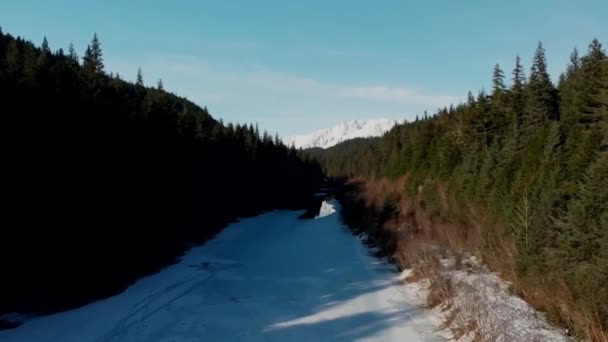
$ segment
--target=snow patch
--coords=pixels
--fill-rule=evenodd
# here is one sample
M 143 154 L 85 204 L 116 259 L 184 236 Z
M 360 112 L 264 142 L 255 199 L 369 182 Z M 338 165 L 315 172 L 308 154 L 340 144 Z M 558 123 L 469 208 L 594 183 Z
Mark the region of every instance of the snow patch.
M 469 257 L 461 263 L 465 266 L 457 267 L 454 258 L 445 259 L 441 260 L 442 268 L 441 275 L 449 279 L 454 297 L 449 302 L 432 309 L 432 319 L 437 328 L 442 330 L 442 336 L 461 342 L 468 342 L 475 341 L 475 333 L 479 334 L 489 340 L 500 342 L 525 341 L 538 341 L 565 342 L 569 341 L 564 331 L 549 324 L 543 314 L 537 311 L 522 299 L 512 294 L 509 289 L 509 284 L 503 280 L 496 274 L 491 272 L 474 257 Z M 417 282 L 407 284 L 408 292 L 420 298 L 422 304 L 428 294 L 430 283 L 428 279 L 423 279 Z M 470 322 L 474 322 L 477 327 L 477 332 L 471 331 L 456 339 L 449 328 L 465 327 Z M 412 270 L 405 270 L 405 276 L 409 275 Z M 447 321 L 451 321 L 450 326 L 445 326 Z M 456 311 L 455 316 L 449 316 Z M 414 301 L 415 297 L 409 300 Z
M 336 212 L 334 205 L 324 200 L 321 205 L 319 212 L 315 217 L 315 219 L 317 219 L 325 217 L 330 215 Z

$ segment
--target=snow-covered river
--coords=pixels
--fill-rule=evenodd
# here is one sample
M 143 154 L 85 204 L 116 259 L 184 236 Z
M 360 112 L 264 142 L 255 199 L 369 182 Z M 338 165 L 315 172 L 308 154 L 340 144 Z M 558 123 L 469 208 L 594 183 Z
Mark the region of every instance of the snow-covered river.
M 351 341 L 367 340 L 388 341 L 436 341 L 440 339 L 432 334 L 435 329 L 424 310 L 414 304 L 411 294 L 404 292 L 400 276 L 391 266 L 373 257 L 365 246 L 342 225 L 337 214 L 332 212 L 333 203 L 323 205 L 324 212 L 318 219 L 300 220 L 298 211 L 274 211 L 230 225 L 214 239 L 188 252 L 179 263 L 138 281 L 123 293 L 74 310 L 33 319 L 14 330 L 0 331 L 0 342 L 60 341 L 65 342 L 158 341 Z

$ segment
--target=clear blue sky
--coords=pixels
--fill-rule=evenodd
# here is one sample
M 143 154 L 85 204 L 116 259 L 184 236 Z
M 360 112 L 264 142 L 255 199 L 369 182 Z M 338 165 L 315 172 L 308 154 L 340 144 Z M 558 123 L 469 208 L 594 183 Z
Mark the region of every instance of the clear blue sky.
M 538 40 L 542 40 L 547 50 L 550 71 L 554 79 L 564 69 L 573 46 L 583 50 L 594 36 L 606 45 L 608 38 L 608 0 L 597 0 L 427 1 L 312 1 L 166 1 L 7 0 L 0 3 L 0 24 L 3 30 L 39 43 L 47 36 L 52 49 L 65 48 L 72 41 L 81 55 L 95 31 L 101 39 L 107 70 L 120 73 L 123 78 L 134 80 L 138 65 L 142 67 L 145 82 L 152 85 L 161 77 L 167 89 L 208 107 L 215 117 L 238 122 L 259 122 L 260 126 L 285 136 L 332 125 L 345 120 L 385 117 L 402 120 L 463 99 L 469 89 L 476 92 L 483 87 L 488 88 L 493 65 L 499 62 L 510 75 L 516 53 L 521 55 L 527 68 Z

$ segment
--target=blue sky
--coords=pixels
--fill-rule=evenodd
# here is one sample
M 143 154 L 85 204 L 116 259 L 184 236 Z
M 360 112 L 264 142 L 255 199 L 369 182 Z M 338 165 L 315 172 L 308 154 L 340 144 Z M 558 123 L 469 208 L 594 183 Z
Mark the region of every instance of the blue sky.
M 0 3 L 0 25 L 3 30 L 39 43 L 46 35 L 52 48 L 67 47 L 72 41 L 81 55 L 95 31 L 101 39 L 107 71 L 119 72 L 124 79 L 135 79 L 138 65 L 142 67 L 145 83 L 153 84 L 162 77 L 165 88 L 209 108 L 215 117 L 234 122 L 258 122 L 261 127 L 285 136 L 330 126 L 340 121 L 382 117 L 411 120 L 416 114 L 465 99 L 468 90 L 488 89 L 493 65 L 498 62 L 510 75 L 516 53 L 521 56 L 527 69 L 538 40 L 542 40 L 546 48 L 550 71 L 554 79 L 564 69 L 573 46 L 583 50 L 594 36 L 606 45 L 608 37 L 608 0 L 468 1 L 388 1 L 263 1 L 114 1 L 59 0 L 51 1 L 14 0 Z

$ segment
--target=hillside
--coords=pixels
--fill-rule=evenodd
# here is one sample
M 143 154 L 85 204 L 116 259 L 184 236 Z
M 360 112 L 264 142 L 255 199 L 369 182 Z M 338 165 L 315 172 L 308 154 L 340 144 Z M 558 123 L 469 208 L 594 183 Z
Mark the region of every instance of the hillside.
M 435 115 L 397 126 L 382 138 L 354 140 L 325 150 L 315 150 L 310 153 L 320 161 L 328 174 L 335 177 L 359 176 L 370 181 L 360 195 L 353 197 L 353 217 L 359 217 L 368 210 L 370 215 L 387 224 L 378 226 L 378 234 L 391 251 L 397 253 L 401 235 L 413 236 L 423 235 L 458 253 L 471 253 L 482 256 L 486 262 L 513 282 L 514 290 L 527 300 L 548 313 L 551 318 L 588 339 L 602 341 L 608 328 L 608 253 L 608 95 L 608 58 L 600 42 L 594 39 L 582 57 L 576 50 L 572 53 L 568 67 L 555 85 L 549 77 L 544 47 L 539 43 L 527 78 L 520 58 L 516 59 L 510 84 L 499 65 L 494 68 L 491 92 L 480 91 L 476 97 L 470 93 L 467 102 L 439 110 Z M 399 231 L 400 224 L 413 229 L 408 232 Z M 361 219 L 352 218 L 355 225 L 361 225 Z
M 319 165 L 301 159 L 296 152 L 251 125 L 222 124 L 213 118 L 207 110 L 164 89 L 160 80 L 155 88 L 144 85 L 141 70 L 136 83 L 127 82 L 104 69 L 102 45 L 95 34 L 81 61 L 74 49 L 52 51 L 46 37 L 40 47 L 0 31 L 0 88 L 2 113 L 1 126 L 8 150 L 4 157 L 2 235 L 0 242 L 0 267 L 2 271 L 2 289 L 0 293 L 0 313 L 9 311 L 42 312 L 59 310 L 79 305 L 120 291 L 137 278 L 167 265 L 192 245 L 204 241 L 218 232 L 223 226 L 241 216 L 253 215 L 270 209 L 301 207 L 323 180 Z

